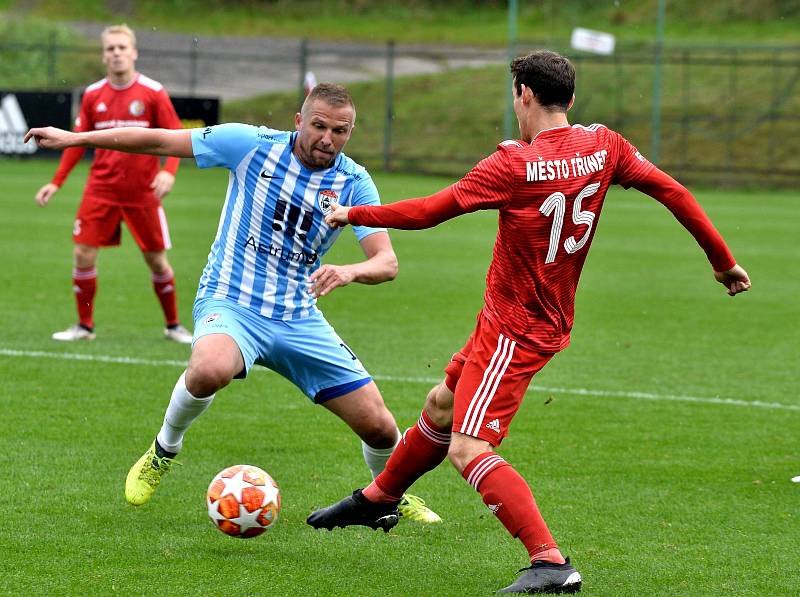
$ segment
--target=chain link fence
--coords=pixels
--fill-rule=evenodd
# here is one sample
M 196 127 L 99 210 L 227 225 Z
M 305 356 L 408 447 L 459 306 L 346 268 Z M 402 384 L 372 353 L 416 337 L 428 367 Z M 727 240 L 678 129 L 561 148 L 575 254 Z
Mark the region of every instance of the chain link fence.
M 318 80 L 343 83 L 352 89 L 358 110 L 357 128 L 346 152 L 371 168 L 458 176 L 491 151 L 504 137 L 503 119 L 510 92 L 507 81 L 507 56 L 547 45 L 573 59 L 578 74 L 576 102 L 570 114 L 571 122 L 601 122 L 627 136 L 647 156 L 658 130 L 659 165 L 686 183 L 734 186 L 791 186 L 800 182 L 800 46 L 662 47 L 662 89 L 653 86 L 658 47 L 651 45 L 619 45 L 613 56 L 591 55 L 539 42 L 520 42 L 515 49 L 473 49 L 395 44 L 335 44 L 295 39 L 196 38 L 184 35 L 140 32 L 138 69 L 163 83 L 172 94 L 221 97 L 223 120 L 240 120 L 282 128 L 293 127 L 292 117 L 303 97 L 305 72 L 313 71 Z M 22 65 L 24 77 L 13 86 L 43 89 L 79 88 L 102 75 L 98 47 L 67 46 L 54 43 L 0 45 L 0 63 Z M 660 93 L 660 122 L 654 119 L 652 109 L 655 93 Z M 8 85 L 9 72 L 0 71 L 0 87 Z

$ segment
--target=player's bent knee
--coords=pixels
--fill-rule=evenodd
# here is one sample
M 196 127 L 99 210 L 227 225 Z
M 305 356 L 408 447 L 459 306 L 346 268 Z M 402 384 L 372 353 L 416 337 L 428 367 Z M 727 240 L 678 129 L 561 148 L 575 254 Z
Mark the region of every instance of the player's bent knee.
M 448 458 L 457 470 L 462 473 L 469 463 L 482 453 L 494 450 L 489 443 L 481 439 L 468 436 L 457 433 L 453 433 L 452 439 L 448 451 Z
M 387 409 L 386 413 L 375 417 L 362 423 L 358 433 L 362 440 L 369 446 L 376 449 L 382 449 L 392 447 L 398 442 L 398 428 L 394 419 Z
M 143 252 L 143 256 L 148 266 L 154 273 L 158 274 L 166 272 L 170 269 L 170 266 L 166 255 L 166 251 L 159 251 L 157 252 Z
M 187 369 L 185 381 L 187 389 L 192 395 L 199 398 L 208 396 L 228 385 L 235 375 L 226 368 L 213 363 L 204 363 L 194 364 L 190 362 L 189 366 Z
M 468 458 L 465 453 L 453 450 L 451 445 L 451 448 L 448 452 L 448 458 L 457 471 L 462 473 L 472 459 Z
M 425 411 L 434 423 L 441 428 L 446 428 L 452 426 L 453 416 L 453 393 L 443 384 L 439 384 L 430 391 L 427 397 L 425 405 Z
M 93 267 L 96 262 L 98 249 L 87 245 L 75 244 L 73 253 L 75 265 L 80 268 Z

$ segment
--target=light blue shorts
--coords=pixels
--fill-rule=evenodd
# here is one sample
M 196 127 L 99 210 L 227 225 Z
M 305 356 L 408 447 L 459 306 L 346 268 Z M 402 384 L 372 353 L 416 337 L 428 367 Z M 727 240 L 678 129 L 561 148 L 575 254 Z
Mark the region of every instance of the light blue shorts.
M 211 334 L 226 334 L 236 342 L 244 359 L 245 369 L 235 378 L 244 378 L 254 364 L 259 364 L 280 374 L 292 382 L 316 404 L 351 392 L 369 383 L 372 379 L 356 356 L 342 340 L 320 312 L 316 311 L 307 317 L 295 320 L 270 319 L 232 301 L 221 299 L 202 298 L 196 301 L 193 309 L 194 327 L 193 344 L 201 337 Z

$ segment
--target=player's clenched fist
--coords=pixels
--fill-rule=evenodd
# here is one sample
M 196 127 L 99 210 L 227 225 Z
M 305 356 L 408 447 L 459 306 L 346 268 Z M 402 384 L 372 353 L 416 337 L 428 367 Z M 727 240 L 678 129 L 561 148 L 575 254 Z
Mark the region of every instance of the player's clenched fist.
M 33 139 L 40 148 L 54 150 L 60 150 L 75 145 L 77 134 L 53 127 L 43 127 L 41 128 L 32 128 L 25 135 L 24 140 L 27 144 L 29 140 Z
M 747 273 L 742 267 L 737 264 L 732 268 L 723 272 L 714 272 L 715 279 L 726 287 L 730 296 L 734 296 L 739 293 L 749 290 L 751 286 L 751 282 Z
M 335 203 L 331 203 L 331 211 L 325 217 L 326 223 L 333 228 L 343 227 L 349 223 L 348 214 L 350 207 L 342 206 L 334 202 Z

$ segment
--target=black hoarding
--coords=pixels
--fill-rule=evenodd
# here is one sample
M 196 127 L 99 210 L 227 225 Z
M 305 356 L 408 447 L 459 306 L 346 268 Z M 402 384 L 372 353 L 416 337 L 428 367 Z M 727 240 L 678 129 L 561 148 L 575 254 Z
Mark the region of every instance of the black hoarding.
M 68 91 L 55 92 L 11 91 L 0 90 L 0 155 L 27 155 L 38 154 L 52 155 L 60 153 L 38 149 L 33 142 L 23 144 L 22 140 L 29 127 L 54 126 L 67 129 L 71 128 L 72 93 Z
M 182 123 L 184 128 L 201 128 L 218 124 L 219 122 L 219 116 L 220 102 L 218 98 L 204 98 L 171 96 L 171 100 Z
M 35 156 L 50 157 L 61 153 L 38 148 L 33 142 L 23 144 L 22 139 L 29 128 L 44 126 L 53 126 L 68 130 L 72 129 L 73 111 L 73 95 L 71 91 L 49 92 L 5 90 L 0 90 L 0 156 Z M 220 103 L 219 98 L 171 97 L 174 106 L 184 128 L 200 128 L 218 124 Z M 79 102 L 76 98 L 75 111 L 79 108 Z

